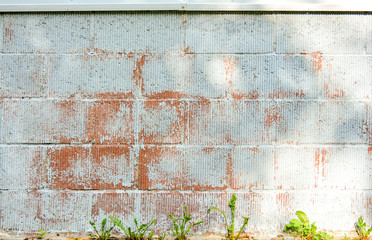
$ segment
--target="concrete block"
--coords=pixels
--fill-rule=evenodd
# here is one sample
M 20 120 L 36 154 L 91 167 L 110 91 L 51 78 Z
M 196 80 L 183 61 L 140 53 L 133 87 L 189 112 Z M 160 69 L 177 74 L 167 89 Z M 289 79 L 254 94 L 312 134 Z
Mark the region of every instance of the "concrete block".
M 282 102 L 277 104 L 277 114 L 274 110 L 271 115 L 275 117 L 273 120 L 278 127 L 277 140 L 282 143 L 320 143 L 324 144 L 333 143 L 367 143 L 365 132 L 367 117 L 366 103 L 360 102 L 341 101 L 335 102 L 322 101 L 312 102 L 302 101 L 300 102 Z
M 126 13 L 118 12 L 116 13 L 101 13 L 92 15 L 93 25 L 94 25 L 93 32 L 94 39 L 93 43 L 95 48 L 110 51 L 117 52 L 117 51 L 129 53 L 129 52 L 142 53 L 149 52 L 154 53 L 183 50 L 183 15 L 176 13 L 148 13 L 128 12 Z
M 92 218 L 92 193 L 85 191 L 52 191 L 46 190 L 40 192 L 40 202 L 37 211 L 37 216 L 41 221 L 41 229 L 51 230 L 50 232 L 85 232 L 90 226 L 89 222 Z M 26 207 L 24 210 L 29 211 Z
M 4 43 L 3 38 L 4 38 L 5 32 L 3 27 L 4 23 L 4 14 L 0 14 L 0 52 L 2 52 Z
M 181 218 L 184 210 L 184 195 L 182 192 L 172 191 L 156 191 L 158 192 L 150 191 L 141 191 L 141 196 L 140 214 L 143 222 L 149 222 L 153 219 L 157 219 L 156 223 L 153 228 L 160 232 L 167 232 L 173 225 L 169 214 L 173 214 L 177 218 Z
M 296 218 L 295 213 L 298 210 L 304 211 L 308 216 L 311 222 L 316 222 L 319 231 L 331 230 L 336 231 L 350 231 L 354 230 L 354 222 L 362 215 L 367 222 L 370 222 L 370 203 L 371 195 L 370 191 L 335 191 L 324 190 L 320 191 L 306 191 L 284 192 L 277 193 L 278 218 L 281 230 L 292 218 Z
M 372 145 L 372 103 L 370 102 L 368 102 L 366 103 L 367 117 L 365 129 L 365 134 L 367 139 L 367 143 L 370 145 Z M 372 147 L 370 153 L 372 154 Z
M 193 53 L 268 53 L 273 52 L 273 26 L 274 18 L 271 16 L 258 15 L 242 13 L 226 13 L 222 14 L 214 13 L 187 13 L 186 36 L 186 49 Z
M 365 134 L 366 123 L 367 121 L 367 107 L 366 103 L 362 102 L 356 102 L 324 102 L 319 104 L 318 109 L 319 107 L 318 134 L 318 142 L 323 143 L 358 143 L 360 144 L 367 143 L 368 140 Z
M 322 97 L 328 99 L 365 99 L 367 100 L 372 98 L 372 56 L 328 56 L 314 55 L 315 59 L 318 59 L 318 64 L 319 68 L 316 72 L 319 76 L 320 81 L 319 85 Z
M 366 22 L 368 23 L 366 23 L 367 29 L 367 54 L 372 54 L 372 17 L 371 15 L 367 15 L 366 18 L 367 18 Z
M 223 66 L 221 65 L 222 61 L 211 61 L 213 56 L 186 54 L 188 55 L 163 55 L 151 57 L 147 64 L 144 65 L 143 70 L 143 97 L 154 99 L 169 99 L 192 98 L 220 98 L 224 97 L 226 88 Z M 220 57 L 214 55 L 218 60 Z
M 88 141 L 89 129 L 89 124 L 88 113 L 89 103 L 84 101 L 53 101 L 34 99 L 36 100 L 4 100 L 2 108 L 2 134 L 1 139 L 3 143 L 83 143 Z
M 364 15 L 349 14 L 351 15 L 337 14 L 332 15 L 328 14 L 281 14 L 276 16 L 275 33 L 275 47 L 277 53 L 311 53 L 315 52 L 328 53 L 361 54 L 365 54 L 366 34 L 366 24 Z
M 134 101 L 130 100 L 111 100 L 103 101 L 104 100 L 95 102 L 93 107 L 89 113 L 91 121 L 91 128 L 90 139 L 96 143 L 103 144 L 109 144 L 113 143 L 116 144 L 120 143 L 127 144 L 132 144 L 136 142 L 138 138 L 138 133 L 136 128 L 138 108 L 138 104 Z
M 89 48 L 90 44 L 90 18 L 89 14 L 73 13 L 36 13 L 29 14 L 21 13 L 4 14 L 4 30 L 5 32 L 3 42 L 2 52 L 33 53 L 59 52 L 68 53 L 83 51 Z
M 236 99 L 315 99 L 318 95 L 318 90 L 317 75 L 313 74 L 310 65 L 303 56 L 261 55 L 234 55 L 223 57 L 226 83 L 228 86 L 229 97 Z
M 15 231 L 28 232 L 32 232 L 37 231 L 37 229 L 41 227 L 42 219 L 38 217 L 38 209 L 40 196 L 38 192 L 32 191 L 33 192 L 21 191 L 18 190 L 14 191 L 0 191 L 0 229 L 6 231 L 10 231 L 17 232 Z
M 104 146 L 106 145 L 96 146 L 72 146 L 50 147 L 47 151 L 47 180 L 49 189 L 83 189 L 81 190 L 94 189 L 104 190 L 113 189 L 130 189 L 135 187 L 135 172 L 136 158 L 138 155 L 138 149 L 128 146 Z
M 341 190 L 357 190 L 370 189 L 370 183 L 372 176 L 370 173 L 372 165 L 368 155 L 368 147 L 364 146 L 351 146 L 345 147 L 341 146 L 323 147 L 307 147 L 296 146 L 286 147 L 282 146 L 275 148 L 274 171 L 275 184 L 277 189 L 296 190 L 316 189 Z
M 187 139 L 188 143 L 193 144 L 220 145 L 218 144 L 252 144 L 267 143 L 276 139 L 276 128 L 272 126 L 277 121 L 270 114 L 266 113 L 266 109 L 274 106 L 273 102 L 239 101 L 211 100 L 204 100 L 200 101 L 191 101 L 187 112 L 189 120 L 187 134 Z
M 165 190 L 205 190 L 228 189 L 231 175 L 231 170 L 229 165 L 230 161 L 230 147 L 212 147 L 190 146 L 145 146 L 140 150 L 139 185 L 139 189 L 150 190 L 154 189 Z
M 51 56 L 51 62 L 49 86 L 49 96 L 53 97 L 72 98 L 84 98 L 114 99 L 133 98 L 136 92 L 136 84 L 133 78 L 134 58 L 128 58 L 127 56 L 102 53 L 97 53 L 86 55 L 57 55 Z
M 232 189 L 241 189 L 264 190 L 273 189 L 275 185 L 275 168 L 275 154 L 274 147 L 255 147 L 241 146 L 237 146 L 233 148 L 232 155 Z
M 139 108 L 139 121 L 140 125 L 139 134 L 139 139 L 140 143 L 148 144 L 161 143 L 183 143 L 187 121 L 185 113 L 186 105 L 184 101 L 170 100 L 150 100 L 146 101 L 141 101 Z
M 2 145 L 0 148 L 0 172 L 2 173 L 0 176 L 0 189 L 5 190 L 30 190 L 39 189 L 45 186 L 45 181 L 46 181 L 44 169 L 45 169 L 45 148 L 40 146 L 24 145 Z
M 237 196 L 235 216 L 235 231 L 237 232 L 243 223 L 244 220 L 242 216 L 251 218 L 244 232 L 268 231 L 277 230 L 274 219 L 277 216 L 275 208 L 269 207 L 275 205 L 275 194 L 268 192 L 228 192 L 224 192 L 208 192 L 186 193 L 184 195 L 184 202 L 190 207 L 190 211 L 195 220 L 204 220 L 205 222 L 197 228 L 195 232 L 200 233 L 211 232 L 215 233 L 226 234 L 226 227 L 223 215 L 216 211 L 207 212 L 208 208 L 213 206 L 225 211 L 229 222 L 231 221 L 231 211 L 228 204 L 233 193 Z
M 93 221 L 100 223 L 104 218 L 108 218 L 108 216 L 112 216 L 121 220 L 124 226 L 130 227 L 135 230 L 134 218 L 137 218 L 138 221 L 142 222 L 143 216 L 140 214 L 141 206 L 143 207 L 141 200 L 141 193 L 138 191 L 110 191 L 106 191 L 94 192 L 93 197 L 92 213 L 92 217 Z M 92 226 L 89 226 L 88 231 L 93 232 Z M 125 234 L 122 231 L 121 234 Z
M 49 80 L 48 63 L 48 57 L 44 55 L 1 55 L 0 58 L 1 65 L 0 78 L 0 97 L 47 97 L 47 84 Z

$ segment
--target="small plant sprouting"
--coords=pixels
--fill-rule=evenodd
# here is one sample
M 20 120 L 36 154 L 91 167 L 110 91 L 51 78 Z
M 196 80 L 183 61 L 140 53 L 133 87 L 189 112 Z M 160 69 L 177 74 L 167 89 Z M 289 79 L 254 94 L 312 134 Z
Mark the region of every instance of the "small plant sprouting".
M 166 233 L 163 233 L 158 235 L 158 240 L 164 240 L 166 236 Z
M 96 235 L 90 234 L 88 235 L 93 238 L 97 238 L 99 240 L 106 240 L 111 236 L 111 232 L 115 225 L 108 229 L 106 229 L 107 218 L 106 218 L 102 220 L 101 227 L 101 233 L 98 231 L 96 227 L 94 222 L 91 221 L 89 222 L 91 226 L 92 226 L 94 230 Z
M 298 234 L 300 237 L 309 240 L 329 240 L 330 236 L 325 232 L 316 233 L 317 228 L 314 221 L 311 225 L 307 216 L 304 212 L 300 211 L 296 211 L 296 215 L 299 219 L 291 219 L 290 223 L 285 226 L 284 229 L 285 232 L 289 232 Z
M 152 239 L 153 233 L 154 235 L 153 231 L 150 231 L 149 235 L 146 235 L 146 233 L 148 229 L 151 225 L 155 223 L 156 219 L 154 219 L 148 224 L 143 224 L 139 225 L 137 219 L 135 218 L 134 220 L 137 230 L 132 231 L 131 227 L 125 228 L 120 220 L 113 217 L 109 217 L 112 222 L 117 226 L 124 231 L 125 237 L 125 239 L 132 240 L 148 240 Z
M 184 209 L 183 218 L 181 219 L 177 219 L 171 214 L 169 215 L 171 218 L 173 222 L 173 228 L 171 228 L 172 233 L 175 235 L 178 240 L 184 240 L 186 239 L 186 235 L 190 232 L 191 228 L 204 222 L 205 221 L 201 221 L 194 223 L 190 224 L 188 228 L 186 228 L 186 224 L 190 221 L 191 221 L 191 214 L 187 215 L 187 207 L 185 204 Z M 181 224 L 179 226 L 178 221 L 181 220 Z
M 38 230 L 40 233 L 37 237 L 38 239 L 42 239 L 47 232 L 42 230 L 43 229 L 38 228 Z
M 372 230 L 372 226 L 368 229 L 367 230 L 367 225 L 364 221 L 362 216 L 360 216 L 358 220 L 359 221 L 355 223 L 355 227 L 356 231 L 359 236 L 361 240 L 367 240 L 369 235 L 370 234 Z
M 235 205 L 237 198 L 235 194 L 233 194 L 232 197 L 229 202 L 229 206 L 231 210 L 232 221 L 230 226 L 228 225 L 227 218 L 225 212 L 221 210 L 216 207 L 210 207 L 208 210 L 208 214 L 211 210 L 215 210 L 221 213 L 224 217 L 226 225 L 227 233 L 227 238 L 232 240 L 233 239 L 238 239 L 241 233 L 247 224 L 248 224 L 249 218 L 243 216 L 244 222 L 237 235 L 235 236 L 234 230 L 235 216 Z

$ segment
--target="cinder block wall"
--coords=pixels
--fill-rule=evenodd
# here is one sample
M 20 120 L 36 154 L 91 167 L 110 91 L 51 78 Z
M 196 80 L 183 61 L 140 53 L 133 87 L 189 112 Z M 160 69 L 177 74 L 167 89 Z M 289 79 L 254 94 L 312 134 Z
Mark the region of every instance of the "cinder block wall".
M 90 230 L 89 220 L 98 221 L 107 216 L 116 216 L 132 226 L 135 217 L 144 222 L 157 218 L 156 231 L 168 230 L 172 224 L 167 214 L 180 215 L 185 203 L 196 220 L 205 220 L 193 233 L 224 232 L 223 218 L 216 213 L 207 215 L 207 210 L 211 205 L 226 209 L 232 193 L 237 193 L 237 218 L 240 225 L 242 215 L 251 217 L 247 230 L 280 232 L 297 210 L 304 210 L 320 229 L 349 231 L 360 214 L 370 223 L 372 219 L 372 14 L 278 13 L 134 12 L 105 13 L 74 13 L 0 14 L 0 94 L 1 98 L 0 161 L 0 229 L 8 231 L 32 232 L 40 228 L 49 232 L 81 232 Z

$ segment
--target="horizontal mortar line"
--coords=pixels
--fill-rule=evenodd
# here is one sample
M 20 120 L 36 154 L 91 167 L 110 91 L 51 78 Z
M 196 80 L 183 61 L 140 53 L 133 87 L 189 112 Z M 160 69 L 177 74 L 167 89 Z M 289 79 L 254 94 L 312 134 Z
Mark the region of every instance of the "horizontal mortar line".
M 329 194 L 330 192 L 335 193 L 354 193 L 356 192 L 372 194 L 372 189 L 329 189 L 325 188 L 325 189 L 269 189 L 259 189 L 255 190 L 251 189 L 241 190 L 243 189 L 236 190 L 232 189 L 228 189 L 224 191 L 218 190 L 209 189 L 201 191 L 202 190 L 159 190 L 141 190 L 135 189 L 131 190 L 109 189 L 79 189 L 73 190 L 75 189 L 13 189 L 7 190 L 0 189 L 0 193 L 3 192 L 32 193 L 36 192 L 43 193 L 53 193 L 57 192 L 64 193 L 68 192 L 75 193 L 91 193 L 102 194 L 107 193 L 128 194 L 157 193 L 169 193 L 192 194 L 198 193 L 215 194 L 242 193 L 298 193 L 322 193 L 326 192 Z
M 205 99 L 199 98 L 166 98 L 162 99 L 144 98 L 132 98 L 134 99 L 126 98 L 119 99 L 117 98 L 84 98 L 80 99 L 62 98 L 55 98 L 33 97 L 4 97 L 0 99 L 2 101 L 41 101 L 39 102 L 46 101 L 79 101 L 88 102 L 111 101 L 170 101 L 182 101 L 199 102 L 207 100 L 210 101 L 241 102 L 333 102 L 331 103 L 338 102 L 364 102 L 368 103 L 372 102 L 372 99 L 332 99 L 320 98 L 298 99 L 294 98 L 292 99 L 288 98 L 278 99 L 265 98 L 261 99 L 247 99 L 243 98 L 239 100 L 231 98 L 209 98 Z
M 278 53 L 274 52 L 256 53 L 234 52 L 225 52 L 217 53 L 213 52 L 201 53 L 185 53 L 181 50 L 172 52 L 154 52 L 150 53 L 142 52 L 131 52 L 119 51 L 107 50 L 101 49 L 105 52 L 102 54 L 123 54 L 122 58 L 126 58 L 125 55 L 132 54 L 135 56 L 150 55 L 154 57 L 159 56 L 172 56 L 181 58 L 180 53 L 183 53 L 187 55 L 245 55 L 250 56 L 254 55 L 271 56 L 311 56 L 314 52 L 298 53 Z M 24 53 L 18 52 L 1 52 L 0 56 L 30 56 L 28 55 L 37 56 L 94 56 L 99 57 L 101 55 L 93 52 L 83 53 L 55 52 L 50 53 L 46 52 L 45 53 L 25 52 Z M 368 53 L 360 53 L 356 54 L 346 53 L 324 53 L 320 52 L 319 55 L 327 57 L 334 56 L 351 56 L 368 57 L 372 57 L 372 54 Z M 107 58 L 115 58 L 115 56 L 107 56 Z
M 372 146 L 372 144 L 364 143 L 324 143 L 326 144 L 318 143 L 310 143 L 288 144 L 279 144 L 281 143 L 273 144 L 232 144 L 226 145 L 220 144 L 216 145 L 206 144 L 184 144 L 160 143 L 156 144 L 152 143 L 143 144 L 139 143 L 128 144 L 124 143 L 107 143 L 103 144 L 81 143 L 0 143 L 0 147 L 13 146 L 21 146 L 19 147 L 28 146 L 37 146 L 41 147 L 60 146 L 80 146 L 85 147 L 102 146 L 113 147 L 117 146 L 134 147 L 157 147 L 161 146 L 168 147 L 187 147 L 210 148 L 234 148 L 238 147 L 257 148 L 287 147 L 290 148 L 317 147 L 315 148 L 328 147 L 360 147 L 367 148 Z
M 315 53 L 312 52 L 300 53 L 278 53 L 274 52 L 260 53 L 241 53 L 237 52 L 233 53 L 194 53 L 190 52 L 192 53 L 184 53 L 187 55 L 245 55 L 250 56 L 254 55 L 271 56 L 310 56 Z M 341 53 L 324 53 L 320 52 L 319 55 L 322 56 L 328 57 L 333 56 L 353 56 L 368 57 L 372 57 L 372 54 L 362 53 L 357 54 Z

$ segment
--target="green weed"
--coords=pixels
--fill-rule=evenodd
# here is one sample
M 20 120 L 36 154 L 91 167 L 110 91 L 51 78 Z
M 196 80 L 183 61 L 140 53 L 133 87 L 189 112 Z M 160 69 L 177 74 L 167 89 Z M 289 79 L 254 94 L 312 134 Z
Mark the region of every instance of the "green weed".
M 38 239 L 42 239 L 43 237 L 47 232 L 42 230 L 42 229 L 39 228 L 38 230 L 40 233 L 37 237 Z
M 201 221 L 191 224 L 190 224 L 188 228 L 186 228 L 186 224 L 190 221 L 191 221 L 191 214 L 187 215 L 187 207 L 185 204 L 184 209 L 183 218 L 181 219 L 177 219 L 171 214 L 169 215 L 171 218 L 173 222 L 173 228 L 171 228 L 172 233 L 175 235 L 178 240 L 184 240 L 186 239 L 186 235 L 190 232 L 191 228 L 204 222 L 205 221 Z M 181 220 L 181 224 L 178 224 L 179 220 Z
M 120 220 L 113 217 L 110 217 L 110 220 L 117 226 L 124 231 L 125 237 L 125 239 L 132 240 L 148 240 L 152 239 L 154 233 L 151 230 L 150 232 L 147 236 L 146 234 L 148 229 L 151 225 L 155 223 L 156 219 L 154 219 L 148 224 L 143 224 L 139 225 L 137 220 L 135 217 L 134 221 L 137 229 L 133 231 L 132 230 L 130 227 L 126 228 L 125 228 Z
M 372 226 L 368 229 L 367 230 L 367 225 L 364 221 L 362 216 L 360 216 L 358 220 L 359 221 L 355 223 L 355 227 L 356 231 L 359 236 L 361 240 L 365 240 L 369 238 L 368 237 L 370 233 L 372 230 Z
M 288 224 L 284 227 L 284 231 L 293 233 L 297 234 L 302 238 L 309 240 L 329 240 L 330 236 L 325 232 L 316 233 L 317 228 L 314 221 L 311 225 L 307 216 L 304 212 L 300 211 L 297 211 L 296 214 L 298 218 L 299 219 L 292 219 L 289 224 Z
M 115 225 L 108 229 L 106 229 L 107 219 L 108 218 L 106 218 L 102 220 L 101 227 L 101 232 L 98 231 L 94 222 L 91 221 L 89 222 L 90 224 L 93 228 L 96 235 L 90 234 L 88 235 L 93 238 L 97 238 L 99 240 L 106 240 L 111 236 L 111 232 Z
M 237 198 L 235 194 L 233 194 L 232 197 L 229 202 L 229 206 L 231 210 L 232 221 L 230 226 L 228 225 L 227 218 L 225 212 L 221 210 L 216 207 L 210 207 L 208 210 L 208 214 L 211 210 L 215 210 L 221 213 L 224 217 L 226 225 L 227 233 L 227 238 L 230 239 L 238 239 L 238 238 L 242 231 L 248 223 L 249 219 L 250 218 L 243 217 L 244 221 L 244 222 L 237 235 L 235 236 L 234 228 L 235 220 L 235 205 Z

